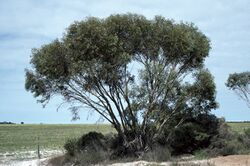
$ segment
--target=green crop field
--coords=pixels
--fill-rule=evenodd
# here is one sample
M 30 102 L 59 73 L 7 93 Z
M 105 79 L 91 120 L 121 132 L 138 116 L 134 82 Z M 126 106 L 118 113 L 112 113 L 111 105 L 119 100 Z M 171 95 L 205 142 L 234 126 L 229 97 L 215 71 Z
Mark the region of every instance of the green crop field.
M 114 131 L 110 125 L 93 125 L 71 124 L 65 124 L 59 125 L 55 124 L 46 125 L 48 124 L 28 124 L 20 125 L 22 124 L 16 125 L 9 125 L 3 124 L 5 125 L 0 125 L 0 153 L 17 151 L 21 151 L 36 150 L 39 142 L 41 150 L 46 149 L 63 149 L 63 146 L 66 140 L 70 138 L 74 138 L 79 137 L 85 133 L 92 131 L 102 132 L 102 133 L 106 134 Z
M 249 128 L 250 128 L 250 122 L 228 122 L 228 125 L 233 129 L 231 130 L 235 131 L 239 133 L 243 133 L 244 131 L 245 130 Z

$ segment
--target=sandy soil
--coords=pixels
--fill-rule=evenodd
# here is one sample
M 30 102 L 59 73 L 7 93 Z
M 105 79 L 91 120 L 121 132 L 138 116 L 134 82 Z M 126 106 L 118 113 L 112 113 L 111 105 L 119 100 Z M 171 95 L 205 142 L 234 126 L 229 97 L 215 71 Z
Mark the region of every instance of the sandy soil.
M 232 155 L 230 156 L 220 157 L 214 158 L 207 160 L 187 161 L 177 162 L 180 164 L 190 164 L 192 163 L 199 164 L 202 166 L 209 166 L 209 164 L 212 164 L 216 166 L 250 166 L 250 155 Z M 39 160 L 38 159 L 34 160 L 24 161 L 18 162 L 14 162 L 10 164 L 5 165 L 1 165 L 0 163 L 0 166 L 47 166 L 48 164 L 48 158 L 46 159 L 47 158 Z M 160 163 L 141 161 L 135 161 L 137 162 L 133 162 L 119 163 L 111 164 L 111 166 L 144 166 L 151 165 L 155 164 L 163 166 L 170 166 L 171 164 L 171 162 L 164 162 Z
M 210 160 L 216 165 L 221 166 L 250 166 L 250 155 L 230 155 L 232 156 L 218 157 Z
M 207 166 L 211 165 L 220 166 L 250 166 L 250 155 L 229 155 L 231 156 L 226 156 L 213 158 L 208 160 L 202 160 L 182 162 L 177 162 L 180 164 L 185 164 L 190 163 L 199 164 L 202 166 Z M 152 164 L 155 164 L 165 166 L 170 166 L 171 164 L 171 162 L 153 163 L 142 161 L 138 161 L 136 162 L 124 163 L 120 163 L 112 164 L 112 166 L 144 166 Z
M 43 163 L 48 159 L 44 158 L 46 159 L 37 159 L 25 161 L 14 161 L 10 163 L 6 164 L 0 164 L 0 166 L 46 166 L 46 164 L 44 165 Z
M 40 152 L 42 159 L 40 160 L 37 159 L 37 151 L 20 151 L 12 152 L 0 153 L 0 166 L 39 166 L 37 165 L 42 166 L 40 163 L 40 162 L 44 161 L 50 157 L 60 154 L 61 154 L 65 153 L 61 150 L 44 150 Z

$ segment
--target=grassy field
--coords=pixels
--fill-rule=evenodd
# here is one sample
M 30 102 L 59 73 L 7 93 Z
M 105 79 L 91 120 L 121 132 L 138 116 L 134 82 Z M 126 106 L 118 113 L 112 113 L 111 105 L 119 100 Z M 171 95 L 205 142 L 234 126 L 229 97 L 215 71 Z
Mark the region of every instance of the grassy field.
M 109 133 L 114 131 L 110 125 L 92 125 L 64 124 L 60 125 L 34 124 L 36 125 L 30 124 L 18 125 L 0 125 L 0 153 L 7 152 L 17 151 L 36 150 L 39 141 L 41 150 L 44 149 L 62 149 L 64 144 L 66 140 L 70 138 L 79 137 L 85 133 L 92 131 L 102 132 L 103 134 Z
M 231 130 L 235 131 L 239 133 L 243 133 L 245 129 L 246 129 L 250 128 L 250 123 L 248 122 L 228 122 L 228 125 L 233 129 Z
M 57 149 L 63 149 L 63 146 L 66 140 L 70 138 L 79 137 L 85 133 L 93 131 L 101 132 L 105 134 L 115 131 L 113 130 L 110 125 L 93 125 L 71 124 L 63 124 L 58 125 L 50 124 L 51 125 L 43 124 L 25 124 L 23 125 L 0 125 L 0 153 L 18 151 L 36 150 L 39 142 L 41 150 L 46 149 L 56 150 Z M 234 131 L 241 133 L 247 128 L 250 128 L 250 123 L 235 123 L 231 122 L 227 124 L 229 124 Z

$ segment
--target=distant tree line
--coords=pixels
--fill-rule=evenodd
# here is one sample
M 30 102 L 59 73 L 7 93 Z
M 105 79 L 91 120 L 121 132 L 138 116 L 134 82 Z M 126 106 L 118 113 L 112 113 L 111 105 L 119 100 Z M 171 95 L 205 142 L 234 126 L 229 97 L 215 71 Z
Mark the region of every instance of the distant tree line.
M 13 122 L 2 121 L 4 122 L 0 122 L 0 124 L 17 124 Z M 24 124 L 24 122 L 20 122 L 20 124 Z
M 2 121 L 4 122 L 0 122 L 0 124 L 16 124 L 12 122 Z
M 250 121 L 227 121 L 227 123 L 250 123 Z

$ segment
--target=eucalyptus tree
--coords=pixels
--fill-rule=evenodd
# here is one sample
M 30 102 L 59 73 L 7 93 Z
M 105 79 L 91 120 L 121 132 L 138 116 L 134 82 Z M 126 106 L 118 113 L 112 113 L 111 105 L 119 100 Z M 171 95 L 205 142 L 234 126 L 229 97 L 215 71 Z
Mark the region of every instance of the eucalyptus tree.
M 229 75 L 226 85 L 229 89 L 234 91 L 242 100 L 246 102 L 247 106 L 250 108 L 250 76 L 250 72 L 243 72 L 239 73 L 234 73 Z
M 118 134 L 122 139 L 122 145 L 126 148 L 135 151 L 143 151 L 158 138 L 164 128 L 171 123 L 175 116 L 185 112 L 193 112 L 194 114 L 207 113 L 212 109 L 216 109 L 217 105 L 215 98 L 215 86 L 212 75 L 204 67 L 204 60 L 209 55 L 210 43 L 207 37 L 192 24 L 184 23 L 176 23 L 172 20 L 168 20 L 160 16 L 156 16 L 154 19 L 150 20 L 141 15 L 131 14 L 118 14 L 102 19 L 91 17 L 79 22 L 75 22 L 69 26 L 63 37 L 32 51 L 31 61 L 32 69 L 26 71 L 26 89 L 31 92 L 43 103 L 47 103 L 53 96 L 58 95 L 63 97 L 64 101 L 73 105 L 72 109 L 74 113 L 83 106 L 95 111 L 115 128 Z M 177 127 L 185 121 L 185 115 L 173 126 Z M 130 66 L 138 66 L 133 68 Z

